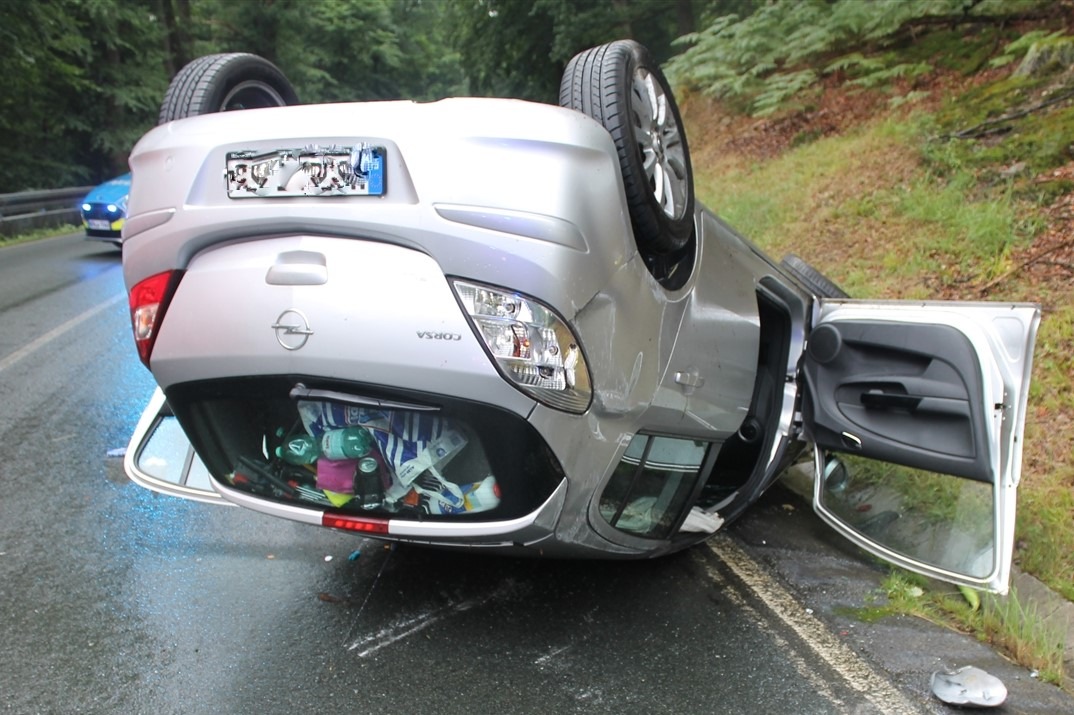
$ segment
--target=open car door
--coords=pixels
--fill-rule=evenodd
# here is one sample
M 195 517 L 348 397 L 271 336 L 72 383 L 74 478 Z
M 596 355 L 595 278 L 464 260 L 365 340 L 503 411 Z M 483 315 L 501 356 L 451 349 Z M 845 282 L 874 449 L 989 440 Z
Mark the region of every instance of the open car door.
M 803 424 L 816 449 L 814 507 L 820 516 L 853 542 L 891 563 L 946 581 L 1001 593 L 1007 591 L 1014 538 L 1016 488 L 1019 481 L 1023 430 L 1034 339 L 1040 316 L 1038 305 L 989 303 L 821 301 L 803 361 Z
M 128 477 L 137 484 L 150 490 L 196 501 L 233 506 L 212 488 L 208 470 L 191 445 L 189 440 L 169 408 L 164 394 L 158 386 L 136 427 L 124 457 L 124 469 Z

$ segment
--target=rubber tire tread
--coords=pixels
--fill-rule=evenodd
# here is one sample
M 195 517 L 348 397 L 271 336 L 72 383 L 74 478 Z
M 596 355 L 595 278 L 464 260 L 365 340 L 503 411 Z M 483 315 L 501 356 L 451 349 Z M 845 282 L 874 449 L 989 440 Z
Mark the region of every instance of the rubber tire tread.
M 559 106 L 578 110 L 599 122 L 609 131 L 616 147 L 628 206 L 638 248 L 644 252 L 666 254 L 681 250 L 691 238 L 694 228 L 693 208 L 694 204 L 693 177 L 685 131 L 676 103 L 666 79 L 643 46 L 631 40 L 620 40 L 586 50 L 574 56 L 565 68 L 560 85 Z M 662 87 L 682 139 L 687 177 L 687 196 L 682 215 L 674 218 L 667 216 L 653 194 L 644 170 L 631 122 L 630 96 L 634 70 L 641 66 L 653 74 Z
M 781 264 L 796 276 L 812 291 L 819 297 L 838 299 L 850 299 L 849 295 L 836 284 L 800 257 L 794 254 L 788 254 L 781 259 Z
M 256 75 L 279 92 L 287 105 L 299 104 L 297 94 L 284 74 L 273 64 L 260 56 L 249 53 L 217 53 L 196 58 L 183 67 L 172 80 L 163 98 L 157 124 L 163 124 L 173 120 L 217 112 L 219 108 L 209 101 L 220 92 L 221 86 Z

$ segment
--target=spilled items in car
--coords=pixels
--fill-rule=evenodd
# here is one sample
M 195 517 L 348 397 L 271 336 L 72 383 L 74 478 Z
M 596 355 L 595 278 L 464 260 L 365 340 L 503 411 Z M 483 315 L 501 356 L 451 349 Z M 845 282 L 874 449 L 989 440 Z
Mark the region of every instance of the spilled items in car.
M 479 513 L 495 509 L 501 502 L 500 486 L 495 476 L 487 473 L 489 463 L 478 440 L 471 438 L 464 427 L 438 415 L 399 409 L 379 409 L 313 400 L 297 400 L 297 423 L 265 435 L 262 455 L 240 454 L 228 479 L 232 487 L 258 495 L 350 511 L 441 516 Z M 475 481 L 470 476 L 484 472 L 485 476 Z

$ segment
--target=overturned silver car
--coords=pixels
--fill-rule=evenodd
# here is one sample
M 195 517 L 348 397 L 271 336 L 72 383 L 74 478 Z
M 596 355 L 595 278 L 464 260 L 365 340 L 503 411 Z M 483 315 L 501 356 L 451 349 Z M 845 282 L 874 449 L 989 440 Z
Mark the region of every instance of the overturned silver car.
M 641 46 L 622 40 L 583 52 L 565 69 L 559 107 L 506 99 L 458 98 L 431 103 L 389 102 L 293 106 L 295 93 L 275 67 L 252 55 L 216 55 L 194 61 L 172 82 L 159 126 L 141 139 L 129 160 L 134 176 L 122 246 L 135 343 L 160 386 L 137 428 L 124 463 L 131 479 L 151 489 L 389 540 L 524 554 L 613 558 L 652 557 L 694 544 L 738 516 L 802 454 L 814 458 L 816 510 L 849 538 L 891 561 L 949 581 L 1003 591 L 1008 581 L 1029 371 L 1039 312 L 1037 305 L 855 301 L 795 256 L 775 262 L 695 200 L 686 136 L 667 82 Z

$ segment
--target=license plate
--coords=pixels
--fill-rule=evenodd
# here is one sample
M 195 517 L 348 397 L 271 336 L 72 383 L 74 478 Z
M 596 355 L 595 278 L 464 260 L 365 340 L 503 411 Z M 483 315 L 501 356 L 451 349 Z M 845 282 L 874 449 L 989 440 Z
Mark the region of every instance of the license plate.
M 88 228 L 92 230 L 111 230 L 111 224 L 108 220 L 98 219 L 88 219 Z
M 345 196 L 353 195 L 378 196 L 385 194 L 385 147 L 360 143 L 353 146 L 309 146 L 299 149 L 284 149 L 269 151 L 234 151 L 226 154 L 226 181 L 228 196 L 233 199 L 271 197 Z

